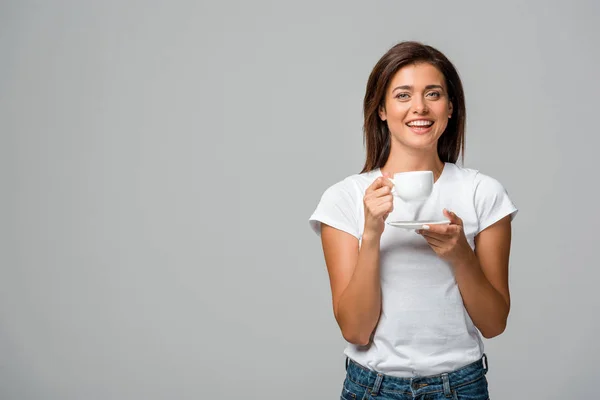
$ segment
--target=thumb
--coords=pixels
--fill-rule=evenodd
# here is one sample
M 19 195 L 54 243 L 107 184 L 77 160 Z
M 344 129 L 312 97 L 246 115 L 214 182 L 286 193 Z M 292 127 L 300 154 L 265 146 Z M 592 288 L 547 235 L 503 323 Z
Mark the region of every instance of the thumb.
M 461 226 L 463 225 L 462 221 L 455 213 L 450 211 L 445 208 L 443 210 L 444 215 L 449 219 L 452 224 L 460 225 Z
M 384 172 L 383 174 L 382 172 L 382 177 L 383 177 L 385 182 L 388 182 L 393 179 L 393 175 L 392 174 L 388 172 Z

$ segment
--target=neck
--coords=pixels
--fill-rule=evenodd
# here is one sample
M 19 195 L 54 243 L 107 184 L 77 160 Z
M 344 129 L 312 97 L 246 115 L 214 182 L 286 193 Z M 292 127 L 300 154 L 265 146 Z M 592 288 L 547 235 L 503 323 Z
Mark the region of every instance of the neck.
M 402 148 L 398 146 L 392 146 L 388 160 L 382 168 L 381 166 L 381 173 L 385 172 L 392 175 L 399 172 L 416 171 L 424 171 L 428 170 L 433 171 L 434 176 L 434 180 L 437 180 L 441 174 L 445 164 L 440 159 L 436 149 L 430 150 L 418 150 Z

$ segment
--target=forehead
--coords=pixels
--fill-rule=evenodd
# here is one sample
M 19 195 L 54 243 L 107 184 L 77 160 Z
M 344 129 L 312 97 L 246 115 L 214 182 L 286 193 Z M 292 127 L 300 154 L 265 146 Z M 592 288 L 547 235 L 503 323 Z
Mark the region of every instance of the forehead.
M 391 81 L 391 89 L 397 86 L 406 85 L 410 85 L 416 88 L 423 86 L 423 87 L 428 85 L 437 84 L 445 87 L 445 82 L 444 75 L 437 68 L 430 64 L 426 63 L 420 63 L 416 64 L 410 64 L 403 67 L 395 73 Z

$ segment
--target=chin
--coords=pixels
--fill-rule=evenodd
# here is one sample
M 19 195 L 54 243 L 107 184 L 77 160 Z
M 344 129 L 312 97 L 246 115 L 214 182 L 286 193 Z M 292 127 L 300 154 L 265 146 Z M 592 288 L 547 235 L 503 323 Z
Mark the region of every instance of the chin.
M 432 138 L 434 137 L 428 135 L 424 135 L 419 137 L 415 137 L 415 135 L 411 133 L 411 137 L 405 137 L 397 141 L 403 146 L 414 149 L 422 150 L 426 150 L 432 148 L 437 149 L 437 138 Z

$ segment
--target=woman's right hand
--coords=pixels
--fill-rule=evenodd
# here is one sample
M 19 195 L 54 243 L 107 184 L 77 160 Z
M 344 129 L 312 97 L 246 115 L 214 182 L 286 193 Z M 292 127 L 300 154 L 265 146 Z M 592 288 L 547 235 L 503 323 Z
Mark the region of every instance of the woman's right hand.
M 383 232 L 386 219 L 393 209 L 393 196 L 391 192 L 393 185 L 390 181 L 387 173 L 384 173 L 382 177 L 377 178 L 367 189 L 363 200 L 365 217 L 364 234 L 376 237 L 380 237 Z

